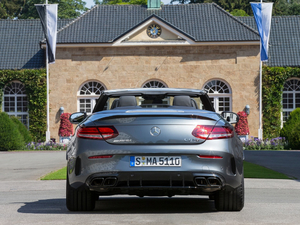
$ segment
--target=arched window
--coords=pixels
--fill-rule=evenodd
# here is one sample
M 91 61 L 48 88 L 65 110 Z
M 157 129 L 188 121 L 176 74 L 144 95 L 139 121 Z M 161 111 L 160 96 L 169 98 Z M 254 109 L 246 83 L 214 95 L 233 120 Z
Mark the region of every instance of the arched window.
M 204 85 L 204 90 L 206 90 L 213 105 L 216 111 L 216 112 L 220 113 L 224 111 L 231 111 L 232 104 L 231 101 L 231 90 L 228 84 L 220 80 L 211 80 Z
M 99 97 L 100 96 L 102 91 L 106 90 L 106 87 L 102 84 L 100 82 L 94 81 L 91 81 L 84 83 L 80 88 L 78 92 L 78 111 L 82 112 L 86 112 L 88 114 L 92 113 L 92 111 L 96 103 L 96 101 Z
M 29 125 L 28 105 L 28 101 L 24 86 L 21 82 L 14 81 L 10 83 L 4 88 L 4 94 L 3 99 L 2 110 L 8 114 L 10 116 L 16 116 L 28 129 Z
M 295 108 L 300 107 L 300 79 L 289 79 L 291 80 L 287 80 L 284 85 L 282 99 L 282 106 L 283 122 L 287 122 L 286 121 L 290 114 Z
M 164 83 L 160 81 L 156 80 L 153 80 L 149 81 L 143 84 L 142 87 L 143 88 L 167 88 L 167 85 Z

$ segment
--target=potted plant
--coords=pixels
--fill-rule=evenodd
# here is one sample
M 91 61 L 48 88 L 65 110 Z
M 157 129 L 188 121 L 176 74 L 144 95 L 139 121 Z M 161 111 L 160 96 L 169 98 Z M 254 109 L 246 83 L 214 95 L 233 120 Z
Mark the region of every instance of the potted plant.
M 62 113 L 60 117 L 60 125 L 58 135 L 59 133 L 60 138 L 60 142 L 63 143 L 68 143 L 70 139 L 70 137 L 73 133 L 73 125 L 69 120 L 69 118 L 71 114 L 67 113 Z
M 247 114 L 243 111 L 241 111 L 236 114 L 239 116 L 239 120 L 235 127 L 235 130 L 238 135 L 239 135 L 240 139 L 244 142 L 248 140 L 249 130 L 247 118 Z

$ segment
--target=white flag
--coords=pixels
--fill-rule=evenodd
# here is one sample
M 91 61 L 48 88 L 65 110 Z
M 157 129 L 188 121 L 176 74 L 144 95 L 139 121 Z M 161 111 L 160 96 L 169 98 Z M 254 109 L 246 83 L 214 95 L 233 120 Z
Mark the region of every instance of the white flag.
M 46 37 L 47 48 L 48 62 L 49 63 L 54 63 L 55 61 L 56 46 L 57 30 L 57 11 L 58 5 L 56 4 L 37 4 L 39 5 L 35 5 L 41 20 L 42 25 L 44 33 Z
M 271 27 L 271 23 L 272 11 L 273 3 L 250 3 L 251 5 L 254 16 L 257 26 L 261 41 L 261 61 L 267 61 L 268 59 L 268 50 L 270 31 Z

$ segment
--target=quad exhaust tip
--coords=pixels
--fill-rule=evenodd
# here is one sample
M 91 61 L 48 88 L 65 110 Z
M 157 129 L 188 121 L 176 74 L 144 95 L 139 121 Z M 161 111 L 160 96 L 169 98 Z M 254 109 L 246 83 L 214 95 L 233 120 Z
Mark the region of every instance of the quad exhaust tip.
M 98 187 L 110 187 L 115 186 L 117 182 L 117 178 L 115 177 L 107 177 L 105 178 L 96 178 L 92 179 L 91 184 L 91 186 Z
M 215 177 L 196 177 L 195 180 L 196 185 L 199 187 L 221 187 L 222 185 L 222 184 L 219 178 Z

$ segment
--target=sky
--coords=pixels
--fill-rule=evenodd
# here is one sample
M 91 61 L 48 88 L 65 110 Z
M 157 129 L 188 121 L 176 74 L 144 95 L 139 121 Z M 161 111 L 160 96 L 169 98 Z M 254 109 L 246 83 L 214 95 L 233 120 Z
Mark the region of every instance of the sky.
M 86 7 L 90 9 L 91 7 L 95 5 L 93 0 L 84 0 L 86 3 Z M 160 0 L 165 4 L 169 4 L 171 0 Z

